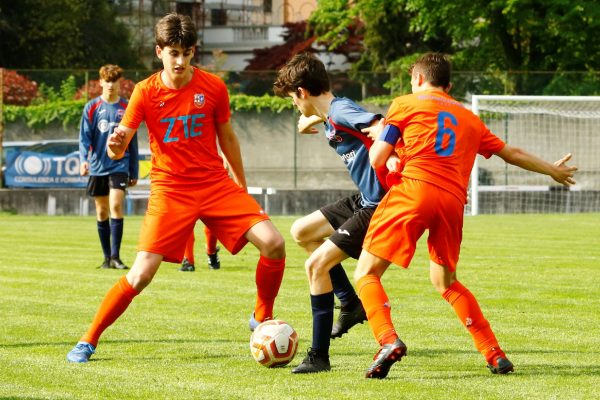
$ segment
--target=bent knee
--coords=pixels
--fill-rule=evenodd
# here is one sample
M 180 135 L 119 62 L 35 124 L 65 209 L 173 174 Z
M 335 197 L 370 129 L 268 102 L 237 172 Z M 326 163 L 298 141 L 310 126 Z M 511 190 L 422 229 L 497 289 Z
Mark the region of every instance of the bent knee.
M 308 241 L 307 236 L 308 238 L 308 231 L 305 225 L 302 221 L 302 219 L 297 219 L 299 220 L 294 221 L 290 230 L 290 233 L 295 242 L 301 246 Z
M 324 274 L 329 272 L 325 267 L 327 266 L 321 262 L 317 258 L 311 257 L 307 259 L 304 266 L 308 277 L 317 277 Z
M 149 273 L 141 272 L 143 273 L 128 274 L 127 278 L 131 285 L 136 291 L 140 292 L 151 283 L 154 275 Z
M 280 259 L 284 258 L 286 254 L 285 251 L 285 241 L 282 235 L 278 234 L 270 237 L 268 241 L 264 242 L 264 243 L 261 249 L 261 255 L 262 255 L 268 258 L 275 259 Z

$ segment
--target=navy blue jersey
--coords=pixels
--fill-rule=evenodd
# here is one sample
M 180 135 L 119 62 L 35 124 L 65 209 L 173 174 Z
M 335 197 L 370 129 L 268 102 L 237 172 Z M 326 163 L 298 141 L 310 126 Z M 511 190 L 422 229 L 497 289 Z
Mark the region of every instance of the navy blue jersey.
M 334 98 L 331 103 L 327 120 L 325 124 L 325 133 L 329 141 L 329 145 L 333 148 L 342 159 L 350 173 L 351 178 L 358 188 L 361 194 L 361 206 L 366 207 L 377 206 L 385 194 L 386 190 L 383 184 L 385 177 L 380 175 L 371 167 L 368 154 L 372 141 L 361 129 L 370 126 L 373 121 L 384 117 L 380 114 L 375 114 L 368 112 L 348 98 Z
M 127 100 L 120 98 L 116 103 L 108 103 L 99 96 L 85 104 L 80 126 L 79 144 L 80 154 L 80 162 L 88 161 L 90 165 L 90 175 L 99 176 L 108 175 L 116 173 L 125 173 L 132 179 L 138 179 L 139 164 L 138 159 L 138 148 L 137 135 L 134 135 L 123 158 L 116 160 L 111 160 L 108 156 L 106 149 L 108 137 L 120 123 L 127 106 Z

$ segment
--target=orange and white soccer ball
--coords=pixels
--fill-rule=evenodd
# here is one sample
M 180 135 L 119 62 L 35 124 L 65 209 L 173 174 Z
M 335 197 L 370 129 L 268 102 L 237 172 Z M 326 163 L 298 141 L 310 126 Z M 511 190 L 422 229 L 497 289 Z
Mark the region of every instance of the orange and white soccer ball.
M 298 343 L 298 336 L 294 329 L 288 324 L 281 320 L 268 320 L 258 325 L 252 334 L 250 340 L 250 348 L 253 358 L 260 364 L 268 368 L 287 365 L 294 357 L 297 351 Z

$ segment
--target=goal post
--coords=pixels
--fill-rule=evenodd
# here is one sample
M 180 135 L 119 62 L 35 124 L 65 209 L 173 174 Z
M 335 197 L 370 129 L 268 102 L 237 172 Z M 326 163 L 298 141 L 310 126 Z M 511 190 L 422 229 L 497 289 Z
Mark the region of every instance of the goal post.
M 568 163 L 579 168 L 575 176 L 577 184 L 568 188 L 553 181 L 551 177 L 524 170 L 506 163 L 498 157 L 485 158 L 477 156 L 472 171 L 466 213 L 471 215 L 513 213 L 567 213 L 600 211 L 600 96 L 528 96 L 472 95 L 472 111 L 482 119 L 492 132 L 510 145 L 518 147 L 550 162 L 558 160 L 567 153 L 573 153 L 573 159 Z

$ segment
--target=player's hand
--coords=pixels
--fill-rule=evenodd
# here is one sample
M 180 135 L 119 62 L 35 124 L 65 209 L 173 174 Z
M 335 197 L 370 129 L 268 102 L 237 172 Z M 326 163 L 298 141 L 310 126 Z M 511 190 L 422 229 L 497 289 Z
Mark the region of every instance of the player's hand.
M 555 168 L 555 172 L 551 175 L 554 180 L 562 184 L 567 186 L 572 185 L 576 183 L 573 177 L 574 173 L 579 169 L 573 166 L 567 166 L 566 162 L 570 160 L 573 154 L 569 153 L 563 157 L 555 162 L 554 163 Z
M 401 165 L 400 160 L 398 156 L 394 154 L 391 154 L 387 160 L 386 163 L 386 168 L 387 168 L 389 172 L 401 172 Z
M 316 116 L 307 117 L 301 114 L 298 120 L 297 126 L 299 133 L 310 134 L 315 134 L 320 131 L 312 126 L 317 123 L 322 122 L 322 119 Z
M 107 143 L 107 147 L 110 151 L 108 156 L 112 159 L 117 159 L 121 158 L 124 151 L 125 136 L 125 132 L 121 131 L 117 126 L 113 132 L 108 138 Z
M 131 187 L 136 185 L 138 181 L 138 179 L 129 179 L 128 186 Z
M 370 138 L 374 141 L 379 137 L 384 128 L 385 124 L 384 118 L 373 122 L 371 126 L 362 129 L 361 132 L 366 133 L 369 138 Z
M 80 165 L 80 175 L 83 176 L 87 176 L 89 173 L 89 163 L 87 162 L 82 162 Z

